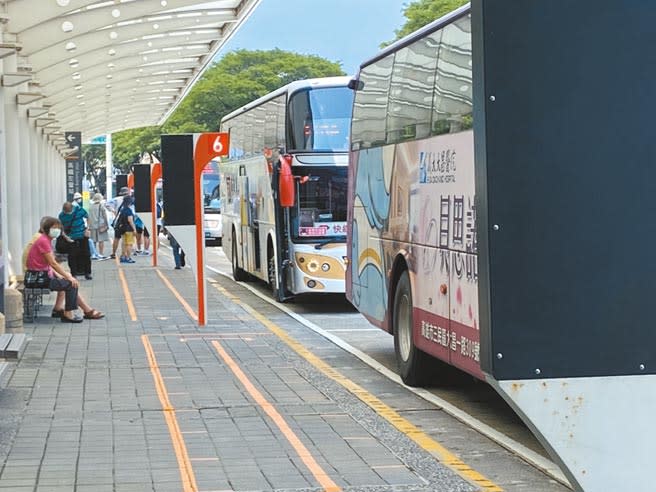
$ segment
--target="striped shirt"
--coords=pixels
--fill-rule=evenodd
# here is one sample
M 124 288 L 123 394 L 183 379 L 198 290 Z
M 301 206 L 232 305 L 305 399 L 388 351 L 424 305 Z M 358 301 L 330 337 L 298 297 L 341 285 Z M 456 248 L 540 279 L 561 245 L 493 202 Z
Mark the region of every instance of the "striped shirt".
M 86 229 L 86 224 L 84 219 L 88 217 L 86 210 L 80 206 L 74 206 L 71 214 L 67 214 L 62 211 L 58 217 L 62 224 L 64 233 L 72 239 L 82 239 L 84 236 L 84 232 Z

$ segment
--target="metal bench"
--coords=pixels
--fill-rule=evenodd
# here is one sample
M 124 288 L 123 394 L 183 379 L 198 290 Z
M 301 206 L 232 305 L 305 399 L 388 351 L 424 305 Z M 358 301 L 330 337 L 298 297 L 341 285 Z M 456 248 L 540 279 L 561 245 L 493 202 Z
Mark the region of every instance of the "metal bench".
M 30 288 L 24 286 L 22 290 L 23 296 L 23 318 L 25 322 L 34 322 L 40 308 L 43 304 L 43 295 L 48 295 L 51 291 L 46 288 Z
M 22 354 L 25 347 L 26 335 L 22 333 L 14 334 L 5 333 L 5 334 L 0 335 L 0 358 L 11 359 L 18 359 Z

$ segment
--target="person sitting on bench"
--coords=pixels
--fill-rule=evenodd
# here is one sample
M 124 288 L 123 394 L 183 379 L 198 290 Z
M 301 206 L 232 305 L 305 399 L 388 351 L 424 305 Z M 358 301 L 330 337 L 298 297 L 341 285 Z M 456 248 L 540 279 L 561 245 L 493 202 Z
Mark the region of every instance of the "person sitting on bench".
M 46 216 L 41 219 L 40 230 L 41 235 L 35 240 L 28 252 L 26 265 L 28 270 L 35 271 L 48 271 L 49 281 L 48 288 L 52 291 L 57 291 L 57 299 L 52 313 L 52 317 L 59 317 L 64 323 L 79 323 L 86 319 L 103 319 L 104 314 L 92 308 L 78 292 L 79 282 L 74 276 L 64 270 L 56 260 L 52 248 L 52 239 L 56 239 L 62 232 L 62 224 L 57 218 Z M 83 317 L 77 316 L 75 312 L 79 306 L 83 311 Z

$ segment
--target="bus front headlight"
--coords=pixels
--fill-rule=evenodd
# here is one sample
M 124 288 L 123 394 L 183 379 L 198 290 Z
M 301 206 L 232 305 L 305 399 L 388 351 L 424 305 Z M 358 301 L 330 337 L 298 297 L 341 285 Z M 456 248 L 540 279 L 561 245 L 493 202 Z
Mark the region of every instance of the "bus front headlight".
M 314 273 L 318 271 L 319 269 L 319 263 L 316 259 L 312 259 L 308 262 L 307 267 L 308 271 L 312 273 Z

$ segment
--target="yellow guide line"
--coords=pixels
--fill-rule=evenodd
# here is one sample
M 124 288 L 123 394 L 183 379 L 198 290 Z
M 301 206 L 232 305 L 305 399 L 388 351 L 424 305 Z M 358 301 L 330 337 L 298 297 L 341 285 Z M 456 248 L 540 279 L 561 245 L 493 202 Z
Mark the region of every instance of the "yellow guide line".
M 185 443 L 176 418 L 175 410 L 169 400 L 167 391 L 157 363 L 155 355 L 147 335 L 142 335 L 141 339 L 145 349 L 149 365 L 154 381 L 157 393 L 159 398 L 170 435 L 177 460 L 181 479 L 183 486 L 183 492 L 197 492 L 198 490 L 192 466 L 187 451 Z
M 119 269 L 119 278 L 121 282 L 122 288 L 126 302 L 128 310 L 130 316 L 132 321 L 137 321 L 137 317 L 136 310 L 133 303 L 131 295 L 124 273 L 122 269 Z
M 155 270 L 160 277 L 164 283 L 174 295 L 182 305 L 187 312 L 194 321 L 198 321 L 198 316 L 194 310 L 179 293 L 170 282 L 164 275 L 160 270 Z
M 246 311 L 277 336 L 293 350 L 311 364 L 327 376 L 337 382 L 367 405 L 397 429 L 424 449 L 437 457 L 440 462 L 447 466 L 463 478 L 477 485 L 486 492 L 503 492 L 503 489 L 480 473 L 473 469 L 444 447 L 375 396 L 337 371 L 298 342 L 277 325 L 216 283 L 212 283 L 216 289 L 229 299 L 238 304 Z
M 306 466 L 326 492 L 340 492 L 342 489 L 333 482 L 332 480 L 316 461 L 310 452 L 292 430 L 284 419 L 276 409 L 261 393 L 251 382 L 238 365 L 226 351 L 218 341 L 212 341 L 212 344 L 226 364 L 232 371 L 255 401 L 273 421 L 291 445 Z

